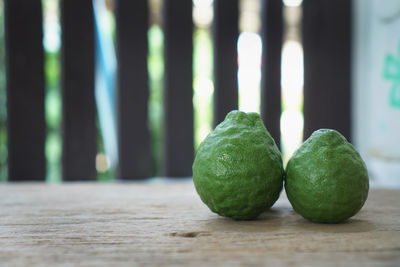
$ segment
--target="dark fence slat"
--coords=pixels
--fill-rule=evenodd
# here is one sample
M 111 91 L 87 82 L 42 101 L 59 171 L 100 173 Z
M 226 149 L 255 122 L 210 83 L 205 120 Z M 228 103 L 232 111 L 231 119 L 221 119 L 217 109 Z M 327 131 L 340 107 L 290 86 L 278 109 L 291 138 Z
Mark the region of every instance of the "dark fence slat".
M 176 177 L 191 176 L 192 172 L 191 168 L 193 160 L 194 149 L 193 144 L 193 103 L 192 105 L 193 92 L 192 79 L 193 81 L 192 60 L 193 45 L 192 40 L 193 25 L 192 18 L 192 1 L 187 1 L 165 0 L 163 4 L 164 49 L 165 70 L 164 77 L 164 129 L 163 152 L 162 175 Z
M 119 164 L 117 177 L 122 179 L 150 177 L 151 173 L 150 135 L 148 120 L 148 109 L 149 91 L 147 61 L 148 49 L 147 36 L 149 13 L 147 0 L 116 0 L 116 32 L 118 64 L 118 132 Z
M 280 128 L 281 106 L 281 53 L 283 38 L 283 28 L 282 5 L 282 0 L 263 0 L 262 5 L 262 28 L 261 32 L 263 44 L 262 57 L 262 70 L 261 93 L 261 115 L 266 126 L 278 146 L 280 146 Z
M 92 0 L 61 0 L 62 49 L 62 85 L 63 119 L 63 146 L 62 159 L 63 169 L 62 173 L 63 179 L 67 181 L 84 180 L 92 180 L 96 179 L 95 159 L 97 150 L 95 116 L 94 79 L 94 24 Z
M 303 17 L 302 24 L 304 55 L 304 138 L 308 138 L 313 131 L 322 128 L 334 128 L 341 132 L 346 138 L 350 139 L 350 92 L 351 24 L 351 1 L 345 0 L 332 1 L 328 0 L 304 0 L 303 5 Z
M 46 172 L 45 156 L 44 152 L 45 136 L 44 103 L 44 58 L 42 42 L 43 38 L 42 25 L 42 6 L 40 0 L 5 0 L 5 24 L 7 89 L 8 133 L 8 157 L 9 181 L 36 180 L 44 180 Z
M 237 43 L 238 37 L 239 5 L 238 0 L 214 0 L 214 7 L 213 35 L 214 45 L 214 125 L 216 125 L 222 121 L 223 121 L 227 113 L 232 110 L 238 108 L 238 86 L 237 73 L 238 69 L 237 58 Z

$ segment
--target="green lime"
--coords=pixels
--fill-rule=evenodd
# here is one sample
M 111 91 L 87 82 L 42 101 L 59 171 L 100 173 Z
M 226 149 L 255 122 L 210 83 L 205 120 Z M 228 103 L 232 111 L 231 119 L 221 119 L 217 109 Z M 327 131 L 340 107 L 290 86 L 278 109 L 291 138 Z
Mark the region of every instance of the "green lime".
M 226 117 L 224 121 L 217 126 L 213 132 L 209 134 L 201 144 L 196 155 L 193 165 L 193 179 L 195 187 L 202 201 L 214 212 L 220 215 L 237 220 L 251 220 L 273 205 L 278 198 L 283 185 L 283 169 L 281 155 L 274 141 L 266 129 L 258 113 L 246 113 L 239 111 L 231 111 Z
M 366 166 L 359 154 L 354 148 L 339 132 L 329 129 L 320 129 L 312 134 L 294 154 L 289 161 L 286 168 L 285 189 L 289 200 L 292 205 L 294 210 L 305 218 L 311 221 L 321 223 L 336 223 L 343 222 L 357 213 L 362 207 L 367 199 L 369 187 L 369 180 Z

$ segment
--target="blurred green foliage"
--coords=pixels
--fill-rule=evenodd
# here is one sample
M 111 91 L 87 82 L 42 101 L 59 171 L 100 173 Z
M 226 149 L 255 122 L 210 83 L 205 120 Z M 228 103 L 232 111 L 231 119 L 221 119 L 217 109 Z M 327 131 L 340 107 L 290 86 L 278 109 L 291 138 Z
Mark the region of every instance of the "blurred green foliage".
M 7 161 L 7 130 L 6 125 L 7 121 L 6 96 L 6 85 L 5 62 L 5 51 L 4 28 L 4 23 L 3 2 L 4 1 L 0 0 L 0 182 L 7 181 L 8 174 Z
M 114 180 L 115 176 L 114 175 L 115 170 L 113 169 L 108 168 L 106 171 L 98 171 L 98 175 L 97 180 L 100 182 L 108 182 Z M 104 145 L 102 133 L 101 130 L 98 117 L 96 121 L 97 131 L 97 154 L 102 153 L 100 154 L 105 154 L 105 150 Z
M 163 33 L 161 27 L 155 24 L 150 27 L 148 34 L 149 50 L 148 61 L 149 83 L 150 89 L 149 106 L 148 104 L 149 124 L 151 137 L 152 167 L 152 176 L 160 176 L 162 140 L 162 117 L 163 111 L 162 98 L 163 77 L 164 71 L 163 48 Z
M 60 49 L 49 51 L 45 49 L 45 118 L 47 129 L 47 133 L 45 145 L 45 154 L 47 162 L 47 182 L 56 183 L 61 181 L 62 136 L 61 132 L 62 116 L 62 106 L 60 80 Z M 193 36 L 194 46 L 193 64 L 194 74 L 194 91 L 193 102 L 194 106 L 195 148 L 197 148 L 201 141 L 211 129 L 212 118 L 212 44 L 210 30 L 196 28 Z M 161 167 L 163 99 L 162 93 L 164 68 L 163 51 L 163 32 L 160 25 L 154 24 L 149 29 L 148 34 L 149 48 L 148 61 L 149 83 L 150 93 L 148 111 L 149 127 L 151 135 L 152 171 L 152 176 L 159 176 Z M 6 121 L 7 115 L 6 104 L 5 69 L 4 58 L 5 54 L 2 0 L 0 0 L 0 125 L 0 181 L 7 181 L 7 136 Z M 98 181 L 108 181 L 114 179 L 114 169 L 98 173 Z M 97 119 L 98 139 L 98 153 L 104 153 L 104 145 Z M 211 86 L 204 88 L 204 81 Z M 42 1 L 45 9 L 47 0 Z M 115 33 L 115 24 L 111 26 Z
M 61 151 L 62 147 L 61 138 L 61 117 L 62 109 L 60 85 L 60 68 L 59 51 L 51 52 L 45 50 L 45 82 L 46 86 L 45 90 L 45 117 L 47 128 L 47 135 L 45 145 L 45 150 L 47 169 L 47 175 L 46 180 L 51 183 L 60 182 L 61 180 Z
M 196 151 L 201 142 L 212 129 L 213 111 L 213 93 L 214 89 L 213 84 L 213 52 L 212 39 L 210 29 L 196 28 L 194 32 L 194 60 L 193 64 L 194 78 L 193 82 L 194 94 L 193 100 L 194 112 L 194 141 L 195 151 Z

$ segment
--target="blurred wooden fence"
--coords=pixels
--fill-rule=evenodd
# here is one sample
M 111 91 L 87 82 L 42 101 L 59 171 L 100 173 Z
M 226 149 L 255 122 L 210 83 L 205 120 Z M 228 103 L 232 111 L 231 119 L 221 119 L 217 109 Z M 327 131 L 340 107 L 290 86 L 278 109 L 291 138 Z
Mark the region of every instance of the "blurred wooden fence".
M 44 153 L 46 131 L 44 113 L 44 69 L 42 0 L 4 0 L 5 12 L 8 130 L 9 181 L 44 180 L 46 176 L 46 163 Z M 305 138 L 314 130 L 323 127 L 335 128 L 350 138 L 350 84 L 351 0 L 304 0 L 302 25 L 305 73 L 304 94 Z M 92 0 L 61 0 L 62 50 L 62 175 L 64 181 L 95 180 L 96 132 L 95 120 L 94 73 L 95 58 L 94 23 Z M 118 85 L 117 94 L 119 165 L 117 177 L 125 179 L 145 178 L 150 176 L 150 136 L 148 126 L 148 107 L 149 89 L 147 67 L 149 6 L 147 0 L 115 0 L 116 10 L 116 37 L 118 66 L 117 81 Z M 163 18 L 165 67 L 164 82 L 164 114 L 162 175 L 176 177 L 191 176 L 191 167 L 194 155 L 193 146 L 193 73 L 192 66 L 193 42 L 192 1 L 163 0 Z M 238 0 L 214 0 L 213 38 L 214 42 L 214 124 L 220 123 L 228 111 L 238 108 L 237 68 L 237 49 L 239 6 Z M 281 54 L 283 30 L 282 0 L 262 0 L 262 75 L 261 112 L 265 123 L 276 141 L 280 143 L 281 88 L 280 84 Z

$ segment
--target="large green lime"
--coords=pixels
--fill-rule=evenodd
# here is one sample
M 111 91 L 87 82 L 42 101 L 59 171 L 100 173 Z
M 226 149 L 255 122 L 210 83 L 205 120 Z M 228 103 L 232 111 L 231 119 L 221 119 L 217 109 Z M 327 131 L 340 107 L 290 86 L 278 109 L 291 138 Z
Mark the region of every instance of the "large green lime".
M 294 154 L 289 161 L 286 168 L 285 189 L 289 200 L 292 205 L 294 210 L 305 218 L 317 223 L 338 223 L 346 220 L 354 215 L 361 209 L 367 198 L 369 187 L 369 182 L 367 170 L 365 164 L 359 154 L 347 140 L 338 131 L 327 129 L 320 129 L 312 134 Z
M 203 202 L 214 212 L 220 215 L 237 220 L 248 220 L 254 218 L 273 205 L 278 198 L 282 188 L 284 171 L 283 169 L 281 155 L 274 141 L 263 124 L 259 115 L 255 113 L 246 113 L 239 111 L 231 111 L 226 117 L 224 121 L 217 126 L 213 132 L 209 134 L 201 144 L 196 155 L 193 166 L 193 180 L 197 191 Z

